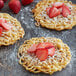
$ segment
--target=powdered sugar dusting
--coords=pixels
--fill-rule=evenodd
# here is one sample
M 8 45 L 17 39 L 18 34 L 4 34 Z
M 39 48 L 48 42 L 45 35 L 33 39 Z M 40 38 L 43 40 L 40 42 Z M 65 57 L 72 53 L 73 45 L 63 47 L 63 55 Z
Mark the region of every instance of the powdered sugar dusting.
M 40 27 L 36 27 L 35 24 L 34 18 L 32 17 L 33 15 L 30 10 L 37 4 L 37 2 L 41 1 L 39 0 L 33 0 L 35 1 L 31 4 L 27 6 L 21 8 L 21 9 L 20 13 L 16 15 L 12 14 L 11 15 L 15 17 L 17 17 L 17 19 L 21 22 L 22 26 L 25 30 L 26 34 L 25 34 L 24 38 L 17 42 L 16 43 L 16 44 L 9 46 L 4 47 L 4 46 L 2 47 L 1 45 L 0 50 L 0 63 L 4 64 L 2 65 L 7 65 L 8 68 L 9 65 L 12 69 L 11 68 L 10 73 L 6 67 L 6 69 L 5 69 L 0 66 L 0 76 L 4 76 L 5 73 L 5 76 L 36 76 L 34 75 L 39 76 L 49 76 L 51 75 L 41 74 L 34 74 L 27 71 L 22 67 L 20 67 L 22 66 L 18 64 L 18 61 L 17 54 L 19 46 L 27 39 L 29 39 L 33 37 L 43 37 L 41 36 L 48 37 L 56 37 L 62 39 L 64 43 L 68 44 L 69 45 L 72 56 L 71 63 L 63 70 L 54 74 L 53 76 L 76 76 L 76 27 L 75 27 L 71 30 L 67 30 L 58 32 L 54 30 L 50 30 Z M 11 13 L 9 12 L 8 12 L 9 14 Z

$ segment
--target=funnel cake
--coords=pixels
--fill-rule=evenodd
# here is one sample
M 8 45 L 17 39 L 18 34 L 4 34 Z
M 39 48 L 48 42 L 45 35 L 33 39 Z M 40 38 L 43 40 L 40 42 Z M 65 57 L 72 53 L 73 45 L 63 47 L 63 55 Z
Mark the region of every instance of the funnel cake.
M 34 17 L 37 22 L 36 23 L 35 22 L 36 26 L 40 26 L 41 24 L 41 26 L 49 29 L 53 29 L 59 31 L 66 29 L 72 29 L 72 27 L 76 25 L 76 5 L 72 4 L 72 2 L 63 0 L 43 0 L 38 3 L 37 4 L 33 10 L 31 11 L 34 13 Z M 71 12 L 71 14 L 66 17 L 63 17 L 62 14 L 59 15 L 55 17 L 51 18 L 47 15 L 46 9 L 49 7 L 52 7 L 52 3 L 53 4 L 56 2 L 61 2 L 65 4 L 65 5 L 69 7 L 69 9 Z
M 18 52 L 19 62 L 25 69 L 31 71 L 29 72 L 37 73 L 41 72 L 51 74 L 57 71 L 61 71 L 63 67 L 64 69 L 69 62 L 70 62 L 71 58 L 71 54 L 69 50 L 69 47 L 65 44 L 63 43 L 61 39 L 48 37 L 48 38 L 41 37 L 39 38 L 33 38 L 29 40 L 26 40 L 23 45 L 21 45 Z M 37 56 L 33 54 L 29 54 L 27 50 L 34 44 L 44 43 L 42 42 L 47 42 L 52 43 L 55 47 L 55 53 L 52 57 L 50 56 L 49 55 L 45 61 L 40 61 L 37 57 Z
M 1 23 L 0 23 L 0 26 L 1 28 L 3 27 L 4 28 L 0 37 L 0 47 L 1 45 L 5 45 L 6 46 L 6 45 L 14 44 L 17 40 L 19 40 L 20 38 L 23 38 L 24 35 L 24 29 L 21 26 L 20 22 L 17 19 L 13 18 L 13 17 L 6 13 L 0 13 L 0 20 L 6 20 L 7 23 L 10 24 L 9 28 L 8 28 L 8 25 L 5 22 L 6 25 L 2 25 L 2 27 L 1 27 Z M 9 29 L 10 27 L 12 27 L 12 29 Z M 9 30 L 8 29 L 9 29 Z

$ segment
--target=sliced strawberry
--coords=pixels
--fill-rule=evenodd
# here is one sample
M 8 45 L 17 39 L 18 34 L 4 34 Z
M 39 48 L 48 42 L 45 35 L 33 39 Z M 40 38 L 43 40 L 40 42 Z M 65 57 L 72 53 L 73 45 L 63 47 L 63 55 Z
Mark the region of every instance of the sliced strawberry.
M 62 7 L 58 9 L 62 15 Z
M 66 17 L 71 14 L 71 10 L 70 12 L 69 7 L 64 5 L 62 8 L 62 14 L 65 18 Z
M 3 23 L 7 23 L 7 20 L 1 18 L 0 20 L 0 24 Z
M 49 15 L 49 11 L 51 7 L 47 7 L 49 8 L 46 8 L 46 12 L 48 16 Z
M 4 28 L 6 30 L 10 30 L 12 28 L 11 24 L 7 23 L 7 20 L 1 18 L 0 21 L 0 26 Z
M 57 16 L 60 15 L 60 11 L 55 7 L 51 7 L 53 8 L 50 8 L 49 13 L 49 17 L 52 18 Z
M 2 34 L 3 28 L 1 26 L 0 29 L 0 37 Z
M 31 53 L 35 52 L 37 48 L 37 44 L 33 44 L 28 50 L 29 53 Z
M 4 28 L 5 30 L 9 30 L 13 27 L 8 24 L 6 23 L 1 23 L 0 26 Z
M 59 8 L 63 6 L 65 4 L 60 2 L 55 2 L 53 5 L 54 7 Z
M 23 0 L 21 1 L 23 5 L 27 5 L 33 2 L 35 0 Z
M 48 50 L 48 55 L 53 56 L 55 53 L 55 48 L 54 47 L 49 49 Z
M 52 47 L 53 47 L 55 46 L 51 43 L 47 42 L 43 42 L 43 43 L 38 44 L 37 49 L 48 49 Z
M 37 50 L 36 53 L 36 55 L 40 61 L 43 61 L 47 59 L 48 55 L 48 50 L 46 49 L 40 49 L 42 50 Z
M 21 8 L 21 4 L 19 0 L 10 0 L 9 4 L 8 2 L 9 7 L 13 12 L 17 14 L 17 12 L 18 14 Z

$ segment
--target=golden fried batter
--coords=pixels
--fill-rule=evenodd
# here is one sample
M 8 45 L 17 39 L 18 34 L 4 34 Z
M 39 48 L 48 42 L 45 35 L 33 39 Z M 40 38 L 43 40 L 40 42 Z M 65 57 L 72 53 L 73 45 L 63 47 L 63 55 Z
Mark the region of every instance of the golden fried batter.
M 41 37 L 39 38 L 33 38 L 29 40 L 26 40 L 23 45 L 21 45 L 18 52 L 19 62 L 25 69 L 31 71 L 29 72 L 37 73 L 41 72 L 51 74 L 57 71 L 61 71 L 63 67 L 64 69 L 69 62 L 70 62 L 71 58 L 71 54 L 69 50 L 69 47 L 65 44 L 63 43 L 61 39 L 48 37 L 48 38 Z M 54 44 L 55 48 L 55 53 L 53 57 L 49 56 L 48 57 L 45 61 L 40 61 L 35 55 L 31 55 L 27 53 L 27 51 L 30 47 L 31 45 L 41 43 L 43 42 L 50 42 Z
M 12 24 L 13 28 L 12 29 L 8 31 L 4 31 L 2 32 L 2 36 L 0 36 L 0 46 L 3 45 L 8 45 L 13 44 L 18 40 L 21 38 L 23 38 L 24 34 L 24 31 L 22 27 L 21 26 L 20 22 L 19 21 L 8 14 L 6 13 L 0 13 L 0 18 L 5 18 L 3 19 L 7 20 L 7 22 Z
M 65 0 L 43 0 L 38 3 L 37 4 L 33 10 L 31 11 L 34 13 L 34 17 L 37 22 L 36 23 L 35 22 L 36 26 L 40 26 L 41 25 L 43 27 L 45 27 L 49 29 L 53 29 L 59 31 L 66 29 L 72 29 L 72 27 L 76 25 L 76 5 L 72 4 L 72 2 L 69 2 Z M 62 2 L 66 3 L 64 4 L 66 5 L 70 8 L 71 12 L 71 15 L 68 15 L 68 17 L 64 17 L 61 15 L 51 18 L 49 18 L 49 17 L 46 13 L 46 9 L 47 7 L 51 7 L 52 5 L 52 3 L 56 2 L 60 2 L 58 1 Z

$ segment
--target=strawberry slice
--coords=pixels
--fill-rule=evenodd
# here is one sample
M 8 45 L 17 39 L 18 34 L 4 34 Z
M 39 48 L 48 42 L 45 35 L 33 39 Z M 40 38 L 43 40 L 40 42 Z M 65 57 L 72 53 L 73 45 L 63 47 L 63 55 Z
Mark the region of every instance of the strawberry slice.
M 54 7 L 59 8 L 63 6 L 65 4 L 60 2 L 55 2 L 53 5 Z
M 2 31 L 3 31 L 2 27 L 0 27 L 0 37 L 2 35 Z
M 62 15 L 62 7 L 58 9 Z
M 7 23 L 7 20 L 3 19 L 0 19 L 0 26 L 4 28 L 6 30 L 10 30 L 12 28 L 11 24 Z
M 71 10 L 70 12 L 69 7 L 64 5 L 62 8 L 62 14 L 65 18 L 66 17 L 71 14 Z
M 34 53 L 35 52 L 37 48 L 37 44 L 33 44 L 28 50 L 29 53 Z
M 1 18 L 0 21 L 0 25 L 2 22 L 7 23 L 7 20 Z
M 49 13 L 49 17 L 52 18 L 57 16 L 60 15 L 60 11 L 55 7 L 51 7 L 53 8 L 50 8 Z
M 40 61 L 43 61 L 47 59 L 48 55 L 48 50 L 46 49 L 41 49 L 40 51 L 40 49 L 36 51 L 36 55 Z
M 43 43 L 38 44 L 37 49 L 48 49 L 53 47 L 55 46 L 51 43 L 47 42 L 43 42 Z
M 5 30 L 9 30 L 13 27 L 11 26 L 7 23 L 1 23 L 0 26 L 2 26 Z
M 49 8 L 46 8 L 46 12 L 48 16 L 49 15 L 49 11 L 51 7 L 47 7 Z
M 48 50 L 48 55 L 53 56 L 55 53 L 55 48 L 54 47 L 49 49 Z

